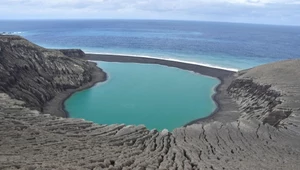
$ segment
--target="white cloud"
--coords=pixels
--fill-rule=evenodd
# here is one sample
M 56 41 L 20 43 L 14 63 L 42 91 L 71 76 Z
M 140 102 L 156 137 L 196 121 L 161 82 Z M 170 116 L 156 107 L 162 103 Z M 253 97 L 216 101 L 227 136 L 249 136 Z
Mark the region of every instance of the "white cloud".
M 54 7 L 52 6 L 58 7 L 56 6 L 67 7 L 72 7 L 80 5 L 90 6 L 91 7 L 96 6 L 98 7 L 102 5 L 109 5 L 107 4 L 114 5 L 121 4 L 127 6 L 138 6 L 142 4 L 150 4 L 152 5 L 157 4 L 161 4 L 181 6 L 205 5 L 214 4 L 224 4 L 228 3 L 231 4 L 254 5 L 277 4 L 299 4 L 300 0 L 51 0 L 47 1 L 43 0 L 2 0 L 1 5 L 16 5 L 35 6 Z

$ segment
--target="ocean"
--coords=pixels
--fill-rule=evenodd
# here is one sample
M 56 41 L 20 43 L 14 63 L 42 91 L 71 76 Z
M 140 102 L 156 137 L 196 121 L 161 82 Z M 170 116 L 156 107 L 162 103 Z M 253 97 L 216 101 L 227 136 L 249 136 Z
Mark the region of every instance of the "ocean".
M 263 64 L 280 60 L 300 57 L 299 49 L 300 45 L 300 27 L 292 26 L 259 25 L 251 24 L 226 23 L 208 22 L 186 21 L 124 20 L 49 20 L 45 21 L 41 20 L 28 20 L 26 21 L 0 21 L 0 32 L 5 32 L 18 34 L 41 46 L 52 48 L 78 48 L 82 49 L 86 52 L 101 53 L 124 54 L 177 59 L 195 62 L 228 68 L 240 69 L 244 69 Z
M 186 21 L 131 20 L 34 20 L 18 21 L 0 21 L 0 33 L 20 35 L 41 46 L 51 48 L 79 48 L 88 53 L 114 54 L 161 58 L 179 61 L 197 63 L 209 66 L 232 70 L 238 70 L 250 68 L 259 65 L 286 59 L 300 58 L 299 48 L 300 44 L 300 27 L 229 23 Z M 163 66 L 153 65 L 97 62 L 109 75 L 108 81 L 99 84 L 89 89 L 76 93 L 66 101 L 65 106 L 71 117 L 82 118 L 103 124 L 123 123 L 128 124 L 143 124 L 150 129 L 155 128 L 159 130 L 166 129 L 170 130 L 183 125 L 195 119 L 208 116 L 216 107 L 211 98 L 214 87 L 220 82 L 213 78 L 203 76 L 191 72 Z

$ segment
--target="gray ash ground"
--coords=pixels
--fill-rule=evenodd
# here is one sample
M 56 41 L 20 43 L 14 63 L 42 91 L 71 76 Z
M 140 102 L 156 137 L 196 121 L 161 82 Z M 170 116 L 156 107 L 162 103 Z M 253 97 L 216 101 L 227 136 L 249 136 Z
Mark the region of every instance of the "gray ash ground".
M 300 107 L 299 103 L 300 89 L 299 75 L 300 71 L 300 60 L 290 60 L 264 65 L 237 73 L 220 86 L 220 93 L 225 94 L 225 99 L 221 97 L 220 106 L 225 107 L 225 111 L 216 113 L 211 119 L 203 121 L 199 120 L 188 126 L 176 129 L 172 132 L 148 130 L 143 126 L 117 125 L 99 125 L 85 120 L 56 117 L 57 113 L 44 114 L 43 107 L 50 101 L 56 97 L 57 93 L 64 92 L 70 88 L 78 89 L 94 81 L 92 75 L 97 72 L 105 77 L 105 73 L 100 70 L 91 71 L 93 66 L 87 62 L 76 58 L 69 58 L 59 51 L 43 49 L 19 37 L 0 36 L 0 67 L 1 71 L 0 98 L 0 169 L 138 169 L 142 170 L 161 169 L 211 169 L 282 169 L 297 170 L 300 166 L 300 124 L 299 117 Z M 39 79 L 50 79 L 48 84 L 43 83 L 39 84 Z M 56 85 L 50 80 L 54 80 L 61 85 Z M 62 107 L 53 102 L 53 107 Z M 74 50 L 68 54 L 74 54 Z M 78 79 L 83 81 L 74 82 Z

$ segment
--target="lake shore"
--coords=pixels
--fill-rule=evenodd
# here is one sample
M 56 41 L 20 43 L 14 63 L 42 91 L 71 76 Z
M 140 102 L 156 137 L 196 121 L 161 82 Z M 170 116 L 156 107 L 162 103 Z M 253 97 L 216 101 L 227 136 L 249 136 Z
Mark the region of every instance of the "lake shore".
M 130 56 L 111 55 L 99 54 L 86 54 L 83 59 L 87 60 L 98 61 L 113 62 L 130 63 L 153 64 L 157 64 L 170 67 L 173 67 L 194 72 L 206 76 L 217 78 L 221 82 L 215 88 L 215 93 L 211 96 L 216 105 L 216 109 L 208 116 L 203 118 L 196 119 L 186 123 L 186 124 L 182 126 L 186 126 L 194 124 L 205 123 L 213 121 L 228 122 L 236 120 L 239 116 L 238 111 L 238 107 L 236 103 L 230 98 L 226 92 L 227 88 L 233 79 L 234 71 L 226 70 L 189 63 L 186 63 L 178 61 L 167 60 L 155 58 L 138 57 Z M 60 117 L 70 117 L 65 107 L 64 102 L 71 96 L 75 93 L 92 87 L 97 83 L 106 81 L 107 77 L 106 73 L 101 68 L 97 67 L 95 63 L 91 63 L 93 68 L 92 79 L 90 82 L 85 84 L 79 88 L 75 89 L 69 89 L 56 95 L 51 101 L 47 102 L 43 109 L 43 113 L 48 114 L 54 115 Z
M 186 123 L 184 126 L 187 126 L 192 124 L 208 122 L 213 121 L 228 122 L 236 120 L 239 116 L 237 104 L 233 101 L 227 93 L 226 90 L 232 80 L 235 73 L 234 71 L 217 68 L 210 67 L 197 64 L 183 62 L 165 59 L 143 57 L 114 55 L 100 54 L 86 54 L 84 59 L 95 61 L 115 62 L 128 63 L 154 64 L 157 64 L 165 66 L 172 67 L 195 72 L 205 76 L 208 76 L 216 78 L 220 80 L 220 84 L 215 87 L 215 93 L 212 98 L 216 104 L 216 108 L 209 116 L 202 118 L 197 119 Z
M 90 62 L 92 69 L 93 67 L 92 73 L 92 77 L 91 81 L 85 84 L 78 88 L 74 89 L 69 89 L 63 92 L 57 94 L 53 99 L 46 103 L 44 107 L 43 108 L 43 113 L 45 114 L 49 114 L 60 117 L 68 118 L 69 116 L 68 112 L 65 109 L 65 107 L 64 102 L 75 93 L 92 87 L 97 83 L 106 81 L 107 77 L 106 73 L 94 63 Z

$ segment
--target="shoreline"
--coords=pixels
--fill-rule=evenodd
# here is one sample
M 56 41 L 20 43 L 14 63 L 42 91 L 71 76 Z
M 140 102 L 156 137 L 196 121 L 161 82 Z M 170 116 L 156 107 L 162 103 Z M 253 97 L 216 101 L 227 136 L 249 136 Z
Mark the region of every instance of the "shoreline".
M 193 120 L 183 125 L 185 127 L 189 125 L 200 123 L 209 122 L 215 120 L 222 122 L 229 122 L 237 119 L 239 115 L 237 112 L 238 108 L 237 104 L 230 98 L 226 92 L 227 88 L 231 82 L 236 72 L 228 70 L 217 68 L 210 67 L 198 64 L 189 63 L 172 60 L 167 60 L 156 58 L 147 58 L 132 56 L 111 55 L 101 54 L 89 54 L 91 53 L 85 55 L 83 59 L 95 61 L 115 62 L 126 63 L 154 64 L 157 64 L 170 67 L 173 67 L 185 70 L 190 71 L 206 76 L 217 78 L 220 82 L 214 89 L 215 93 L 211 97 L 214 102 L 215 102 L 216 106 L 215 110 L 207 116 L 205 117 Z M 230 104 L 228 108 L 228 103 Z M 227 114 L 230 112 L 232 114 Z M 232 113 L 237 113 L 233 115 Z
M 223 67 L 210 64 L 201 63 L 194 61 L 189 61 L 173 58 L 154 57 L 153 56 L 141 55 L 125 54 L 121 54 L 115 53 L 117 54 L 111 53 L 104 53 L 88 52 L 84 52 L 86 56 L 87 55 L 98 55 L 103 56 L 120 57 L 128 57 L 139 58 L 146 59 L 161 60 L 173 62 L 177 62 L 187 64 L 197 65 L 200 66 L 212 68 L 229 71 L 236 72 L 240 71 L 239 70 L 235 68 Z
M 221 102 L 218 98 L 219 94 L 220 96 L 222 92 L 221 89 L 221 87 L 225 85 L 226 86 L 228 85 L 226 84 L 225 83 L 224 78 L 217 78 L 220 82 L 214 89 L 214 93 L 211 97 L 214 102 L 216 106 L 216 107 L 212 113 L 205 117 L 196 119 L 189 122 L 184 125 L 184 127 L 186 127 L 190 125 L 200 123 L 200 122 L 203 123 L 207 121 L 208 122 L 213 121 L 213 118 L 217 116 L 218 113 L 222 111 L 221 106 Z
M 89 62 L 93 68 L 92 73 L 92 79 L 91 81 L 86 83 L 80 87 L 75 89 L 67 89 L 66 91 L 59 93 L 51 100 L 44 105 L 43 110 L 42 112 L 45 114 L 49 114 L 60 117 L 67 118 L 69 117 L 69 113 L 68 112 L 65 108 L 65 106 L 64 104 L 67 99 L 77 92 L 87 89 L 92 87 L 98 83 L 106 81 L 107 77 L 107 74 L 100 68 L 95 64 L 97 63 Z
M 112 62 L 131 63 L 152 64 L 157 64 L 181 69 L 195 72 L 203 75 L 212 77 L 217 78 L 226 77 L 230 75 L 232 75 L 237 72 L 235 71 L 229 70 L 213 67 L 202 65 L 198 63 L 186 62 L 178 60 L 174 60 L 150 57 L 143 57 L 129 56 L 125 55 L 123 56 L 119 55 L 95 54 L 87 53 L 83 59 L 89 60 L 100 61 Z
M 221 82 L 218 85 L 214 87 L 214 93 L 211 97 L 211 98 L 214 102 L 216 106 L 216 107 L 213 112 L 211 112 L 208 116 L 201 118 L 196 119 L 189 122 L 184 125 L 183 127 L 186 127 L 190 125 L 199 123 L 199 122 L 208 120 L 214 117 L 220 110 L 220 103 L 217 99 L 216 97 L 220 92 L 220 87 L 224 84 L 224 80 L 219 78 L 216 78 Z

